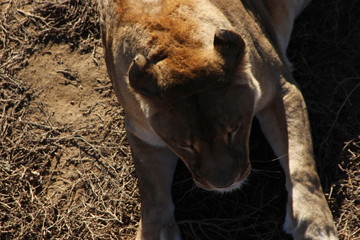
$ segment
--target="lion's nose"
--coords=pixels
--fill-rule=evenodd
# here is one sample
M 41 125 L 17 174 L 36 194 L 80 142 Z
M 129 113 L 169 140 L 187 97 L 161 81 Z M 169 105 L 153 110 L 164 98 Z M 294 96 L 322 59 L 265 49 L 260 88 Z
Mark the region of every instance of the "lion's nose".
M 213 170 L 208 176 L 208 180 L 207 178 L 209 184 L 213 185 L 213 187 L 220 188 L 225 188 L 231 186 L 235 181 L 235 175 L 236 175 L 233 170 L 234 169 L 228 168 L 221 168 Z
M 231 187 L 232 185 L 237 184 L 244 180 L 249 174 L 251 169 L 250 165 L 247 165 L 241 168 L 237 167 L 237 165 L 230 165 L 228 166 L 223 166 L 219 167 L 219 166 L 213 168 L 212 171 L 209 171 L 205 178 L 208 185 L 209 185 L 215 188 L 219 189 Z

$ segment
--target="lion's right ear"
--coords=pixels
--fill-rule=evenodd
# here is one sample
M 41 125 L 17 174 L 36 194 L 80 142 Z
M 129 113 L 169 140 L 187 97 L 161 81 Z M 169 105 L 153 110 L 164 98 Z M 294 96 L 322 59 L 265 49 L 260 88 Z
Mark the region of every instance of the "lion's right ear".
M 150 63 L 143 55 L 139 54 L 134 59 L 131 64 L 129 68 L 129 80 L 130 86 L 138 92 L 144 94 L 149 94 L 147 93 L 156 94 L 158 91 L 158 87 L 156 79 L 156 74 L 154 64 Z
M 244 56 L 245 52 L 245 43 L 242 37 L 236 32 L 232 30 L 221 28 L 216 30 L 214 38 L 214 47 L 217 52 L 222 56 L 225 62 L 226 68 L 233 68 L 238 66 Z

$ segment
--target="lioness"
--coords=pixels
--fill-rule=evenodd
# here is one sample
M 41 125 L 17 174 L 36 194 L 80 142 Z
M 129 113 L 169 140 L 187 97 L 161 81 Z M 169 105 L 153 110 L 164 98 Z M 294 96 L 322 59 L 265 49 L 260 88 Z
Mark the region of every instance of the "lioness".
M 178 158 L 184 162 L 199 187 L 209 190 L 225 192 L 239 188 L 250 171 L 249 150 L 248 143 L 253 116 L 257 117 L 264 133 L 278 157 L 285 172 L 288 195 L 287 211 L 284 229 L 296 239 L 337 239 L 335 227 L 317 175 L 313 155 L 309 124 L 304 99 L 292 77 L 285 54 L 295 18 L 311 0 L 100 0 L 102 38 L 108 72 L 118 98 L 126 112 L 126 129 L 132 151 L 141 194 L 141 221 L 136 240 L 179 240 L 181 236 L 173 215 L 174 207 L 171 197 L 171 190 L 173 175 Z

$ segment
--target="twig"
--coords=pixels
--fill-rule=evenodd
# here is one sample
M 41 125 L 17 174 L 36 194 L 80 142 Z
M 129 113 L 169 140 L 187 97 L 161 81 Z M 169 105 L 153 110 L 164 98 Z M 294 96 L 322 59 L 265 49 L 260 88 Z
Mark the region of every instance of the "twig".
M 360 83 L 358 83 L 350 92 L 346 97 L 342 103 L 342 104 L 338 110 L 336 114 L 335 118 L 332 123 L 331 126 L 328 131 L 324 139 L 320 144 L 320 148 L 323 148 L 324 145 L 327 141 L 331 135 L 332 132 L 336 124 L 342 110 L 345 106 L 349 99 L 356 90 L 360 87 Z
M 5 118 L 11 121 L 18 122 L 24 124 L 30 125 L 41 128 L 47 130 L 63 130 L 63 128 L 56 127 L 50 126 L 45 125 L 29 121 L 24 121 L 24 120 L 11 117 L 6 116 L 8 117 Z

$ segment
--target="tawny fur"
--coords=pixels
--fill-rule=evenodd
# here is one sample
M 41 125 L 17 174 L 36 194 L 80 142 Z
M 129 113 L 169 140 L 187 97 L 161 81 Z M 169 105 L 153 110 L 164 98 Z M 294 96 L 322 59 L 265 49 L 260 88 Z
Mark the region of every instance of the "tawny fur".
M 258 118 L 263 131 L 279 160 L 285 172 L 288 197 L 285 230 L 293 235 L 294 239 L 336 240 L 336 230 L 317 175 L 312 149 L 310 129 L 305 102 L 291 74 L 291 67 L 285 55 L 294 20 L 311 0 L 133 0 L 99 0 L 102 37 L 107 68 L 116 93 L 126 112 L 126 127 L 138 178 L 142 205 L 142 218 L 136 240 L 181 240 L 180 234 L 174 218 L 174 205 L 171 198 L 171 184 L 177 160 L 179 156 L 191 173 L 196 184 L 205 189 L 223 192 L 239 188 L 249 173 L 250 167 L 248 142 L 253 116 Z

